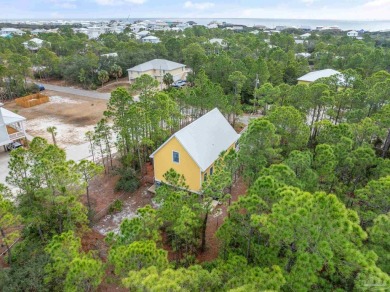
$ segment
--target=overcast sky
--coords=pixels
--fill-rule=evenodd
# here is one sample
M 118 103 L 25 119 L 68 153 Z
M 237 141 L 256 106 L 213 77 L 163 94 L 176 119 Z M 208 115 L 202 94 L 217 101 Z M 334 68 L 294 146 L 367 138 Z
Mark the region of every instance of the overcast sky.
M 142 18 L 282 18 L 305 19 L 329 19 L 352 20 L 390 20 L 390 0 L 280 0 L 185 0 L 181 1 L 175 0 L 0 0 L 0 19 L 45 18 L 53 18 L 57 19 L 64 18 Z

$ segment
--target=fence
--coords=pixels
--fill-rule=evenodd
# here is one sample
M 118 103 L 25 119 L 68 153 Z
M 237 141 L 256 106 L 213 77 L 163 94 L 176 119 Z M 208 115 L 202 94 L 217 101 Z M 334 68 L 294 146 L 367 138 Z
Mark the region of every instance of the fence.
M 15 99 L 17 105 L 21 106 L 25 108 L 33 107 L 34 106 L 49 102 L 49 97 L 45 95 L 38 93 L 36 94 L 34 94 L 22 97 Z

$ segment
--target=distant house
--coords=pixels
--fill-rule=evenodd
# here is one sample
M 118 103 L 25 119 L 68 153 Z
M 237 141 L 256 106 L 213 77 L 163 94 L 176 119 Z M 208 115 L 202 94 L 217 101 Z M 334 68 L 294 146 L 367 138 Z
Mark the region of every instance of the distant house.
M 187 72 L 185 68 L 186 65 L 178 63 L 163 59 L 155 59 L 136 66 L 127 70 L 130 82 L 144 74 L 150 75 L 160 82 L 162 83 L 163 77 L 166 73 L 170 73 L 173 77 L 174 81 L 182 79 L 186 79 Z
M 188 22 L 181 22 L 183 23 L 179 23 L 175 26 L 181 30 L 185 30 L 186 28 L 190 28 L 192 25 Z
M 312 35 L 310 33 L 307 33 L 300 35 L 301 40 L 302 39 L 306 39 L 310 37 Z
M 160 43 L 160 39 L 158 37 L 152 36 L 148 36 L 144 37 L 140 40 L 144 43 L 151 43 L 155 44 Z
M 0 146 L 5 146 L 9 144 L 18 140 L 26 138 L 25 125 L 25 118 L 10 111 L 4 108 L 2 103 L 0 103 Z
M 345 83 L 345 79 L 343 75 L 339 72 L 335 70 L 331 69 L 325 69 L 323 70 L 315 71 L 308 73 L 305 75 L 297 79 L 298 80 L 298 84 L 309 84 L 321 78 L 326 78 L 331 76 L 336 75 L 338 76 L 339 82 L 342 85 L 346 84 Z
M 216 108 L 206 114 L 174 134 L 150 156 L 153 160 L 154 172 L 154 178 L 157 185 L 165 181 L 163 176 L 168 170 L 172 169 L 184 176 L 190 191 L 197 193 L 201 191 L 202 184 L 209 176 L 213 175 L 213 167 L 221 152 L 234 148 L 239 136 L 220 112 L 217 108 Z
M 210 39 L 209 42 L 209 43 L 213 44 L 217 44 L 221 46 L 222 47 L 226 47 L 227 45 L 226 41 L 224 39 L 216 38 L 212 38 L 214 39 Z
M 16 35 L 21 36 L 25 34 L 25 32 L 19 29 L 13 28 L 2 28 L 0 32 L 1 34 L 8 35 L 6 34 L 11 35 Z
M 294 40 L 295 44 L 302 44 L 302 45 L 306 42 L 303 40 Z
M 32 36 L 33 35 L 37 35 L 42 33 L 46 33 L 49 32 L 45 29 L 35 29 L 31 31 Z
M 109 53 L 100 55 L 101 57 L 110 58 L 116 58 L 118 57 L 118 53 L 114 52 L 115 53 Z
M 302 52 L 300 53 L 296 53 L 295 56 L 298 57 L 307 58 L 311 57 L 311 54 L 306 52 Z
M 38 50 L 44 45 L 45 41 L 38 38 L 34 38 L 30 40 L 22 43 L 26 49 L 30 50 L 31 51 L 36 51 Z M 49 44 L 51 43 L 47 42 L 45 43 Z
M 211 29 L 218 28 L 218 24 L 216 23 L 209 23 L 207 26 L 208 29 Z
M 358 32 L 353 30 L 354 31 L 351 31 L 347 32 L 347 36 L 353 38 L 354 38 L 358 37 L 359 33 Z

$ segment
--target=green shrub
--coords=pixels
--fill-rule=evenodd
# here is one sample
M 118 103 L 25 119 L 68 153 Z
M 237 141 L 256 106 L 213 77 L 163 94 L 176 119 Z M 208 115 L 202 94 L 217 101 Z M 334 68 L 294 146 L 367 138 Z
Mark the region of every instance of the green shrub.
M 123 202 L 120 200 L 116 199 L 110 206 L 109 209 L 109 213 L 113 213 L 120 212 L 123 208 Z
M 138 178 L 137 177 L 135 170 L 132 168 L 127 166 L 117 170 L 117 173 L 121 176 L 116 185 L 115 188 L 116 191 L 121 191 L 132 192 L 136 190 L 140 186 L 140 182 Z
M 134 177 L 129 178 L 127 177 L 121 177 L 118 181 L 115 187 L 116 192 L 117 191 L 120 191 L 133 192 L 139 188 L 140 183 L 138 179 Z

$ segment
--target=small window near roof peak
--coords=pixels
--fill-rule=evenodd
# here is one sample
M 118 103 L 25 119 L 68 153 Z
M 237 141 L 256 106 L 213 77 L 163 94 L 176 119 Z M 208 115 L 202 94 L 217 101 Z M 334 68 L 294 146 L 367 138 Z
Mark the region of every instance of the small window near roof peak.
M 173 151 L 173 162 L 178 163 L 179 163 L 180 159 L 179 157 L 179 153 L 175 151 Z

